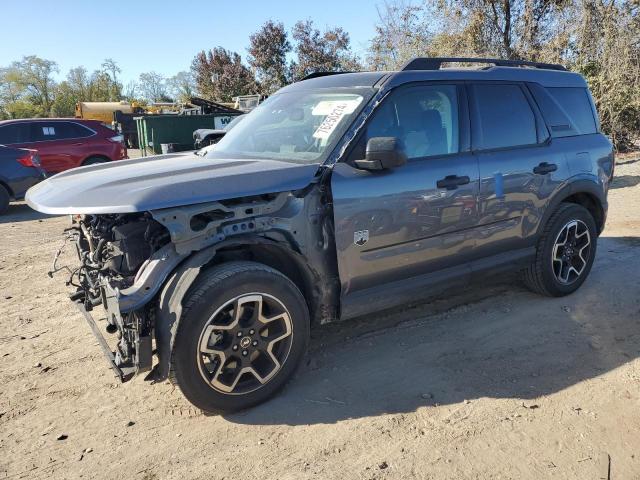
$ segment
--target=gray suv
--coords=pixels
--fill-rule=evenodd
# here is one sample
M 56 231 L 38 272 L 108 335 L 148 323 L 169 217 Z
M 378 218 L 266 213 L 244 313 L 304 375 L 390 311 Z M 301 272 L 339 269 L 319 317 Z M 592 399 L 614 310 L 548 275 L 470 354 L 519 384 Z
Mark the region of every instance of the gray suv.
M 402 306 L 496 272 L 521 269 L 526 284 L 543 295 L 562 296 L 576 291 L 589 275 L 606 217 L 608 188 L 613 175 L 614 157 L 611 142 L 602 134 L 594 105 L 583 77 L 558 65 L 491 59 L 416 58 L 398 72 L 316 74 L 282 89 L 253 111 L 206 155 L 167 155 L 85 167 L 63 172 L 31 188 L 26 197 L 30 206 L 44 213 L 73 215 L 67 237 L 77 245 L 79 263 L 69 280 L 78 290 L 71 296 L 85 315 L 117 375 L 123 380 L 145 371 L 155 380 L 170 378 L 193 404 L 206 411 L 235 411 L 263 402 L 286 383 L 305 354 L 311 326 Z M 99 311 L 107 332 L 117 334 L 115 353 L 108 346 L 90 311 Z M 479 63 L 481 68 L 441 68 L 454 62 Z

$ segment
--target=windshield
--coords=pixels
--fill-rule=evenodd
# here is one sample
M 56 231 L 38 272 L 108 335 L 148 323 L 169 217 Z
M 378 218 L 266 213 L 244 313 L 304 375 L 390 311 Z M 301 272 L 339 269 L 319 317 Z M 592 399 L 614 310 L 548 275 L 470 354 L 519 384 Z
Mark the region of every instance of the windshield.
M 310 91 L 300 91 L 286 92 L 272 96 L 250 113 L 220 140 L 214 149 L 206 154 L 207 158 L 244 157 L 286 160 L 302 163 L 317 163 L 322 161 L 371 95 L 372 89 L 357 89 L 346 92 Z

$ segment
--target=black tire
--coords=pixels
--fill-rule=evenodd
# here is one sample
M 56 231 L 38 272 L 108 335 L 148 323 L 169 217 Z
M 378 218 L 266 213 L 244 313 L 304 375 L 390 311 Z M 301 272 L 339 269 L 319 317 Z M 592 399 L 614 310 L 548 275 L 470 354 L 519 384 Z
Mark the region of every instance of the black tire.
M 0 185 L 0 214 L 5 214 L 8 209 L 10 202 L 10 195 L 6 188 L 2 185 Z
M 597 247 L 597 228 L 594 218 L 588 210 L 580 205 L 569 203 L 561 203 L 557 210 L 550 217 L 538 241 L 535 259 L 524 272 L 524 281 L 528 288 L 537 293 L 548 296 L 558 297 L 570 294 L 577 290 L 587 278 L 592 267 Z M 584 252 L 584 262 L 582 257 L 578 258 L 579 265 L 583 267 L 574 279 L 568 278 L 569 282 L 563 282 L 558 279 L 558 273 L 560 262 L 553 260 L 555 244 L 563 239 L 558 237 L 564 232 L 564 228 L 575 220 L 583 229 L 588 231 L 590 244 L 588 252 Z M 573 247 L 572 252 L 577 249 Z M 556 256 L 560 256 L 557 252 Z
M 108 160 L 102 157 L 89 157 L 84 161 L 82 165 L 85 166 L 106 163 Z
M 223 413 L 245 409 L 265 401 L 285 385 L 295 371 L 306 351 L 309 338 L 310 319 L 307 305 L 303 296 L 294 283 L 278 271 L 259 263 L 242 261 L 221 264 L 203 272 L 184 298 L 182 312 L 171 357 L 169 378 L 172 383 L 177 386 L 192 404 L 206 412 Z M 211 330 L 210 321 L 216 315 L 223 315 L 227 306 L 237 298 L 249 298 L 253 292 L 263 296 L 265 305 L 275 299 L 277 305 L 284 306 L 287 314 L 290 336 L 275 347 L 269 344 L 272 351 L 287 343 L 281 350 L 288 352 L 282 360 L 278 358 L 280 366 L 265 383 L 258 381 L 257 376 L 247 373 L 236 376 L 242 379 L 235 384 L 234 389 L 241 385 L 256 383 L 260 384 L 254 391 L 236 392 L 224 393 L 212 385 L 217 377 L 214 372 L 242 371 L 242 365 L 253 356 L 267 355 L 266 350 L 260 351 L 260 347 L 255 347 L 248 357 L 240 358 L 240 351 L 230 352 L 230 341 L 235 349 L 244 341 L 244 337 L 236 342 L 236 332 Z M 226 345 L 226 358 L 219 367 L 211 367 L 211 371 L 205 370 L 223 358 L 217 355 L 208 356 L 201 351 L 202 338 L 207 338 L 207 347 L 217 348 L 218 343 Z M 238 359 L 235 369 L 225 370 L 223 366 L 234 363 L 234 358 Z M 251 322 L 257 309 L 252 306 L 247 321 Z M 225 314 L 233 318 L 237 303 L 233 303 L 233 310 Z M 255 330 L 247 330 L 238 323 L 238 327 L 245 330 L 241 335 L 246 335 Z M 202 370 L 212 375 L 208 382 Z M 258 328 L 253 336 L 262 339 Z M 269 357 L 265 357 L 272 365 L 276 365 Z M 242 314 L 237 316 L 244 316 L 244 304 L 242 304 Z

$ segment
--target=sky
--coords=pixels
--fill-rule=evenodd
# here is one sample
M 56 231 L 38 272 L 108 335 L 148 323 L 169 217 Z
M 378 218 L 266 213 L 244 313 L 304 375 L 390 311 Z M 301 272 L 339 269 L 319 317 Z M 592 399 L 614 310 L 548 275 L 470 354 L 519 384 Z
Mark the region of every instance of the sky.
M 25 55 L 34 55 L 58 62 L 60 72 L 55 76 L 59 80 L 65 77 L 69 69 L 78 66 L 85 66 L 89 72 L 99 68 L 104 58 L 113 58 L 120 66 L 123 83 L 136 79 L 141 72 L 155 71 L 169 77 L 182 70 L 188 70 L 195 54 L 201 50 L 219 46 L 236 51 L 246 60 L 249 35 L 254 32 L 267 20 L 282 21 L 289 32 L 297 20 L 311 19 L 322 31 L 325 27 L 340 26 L 350 34 L 353 52 L 363 55 L 373 34 L 377 15 L 376 5 L 383 0 L 329 0 L 311 1 L 299 0 L 227 1 L 199 0 L 2 0 L 2 45 L 0 49 L 0 66 L 5 66 Z

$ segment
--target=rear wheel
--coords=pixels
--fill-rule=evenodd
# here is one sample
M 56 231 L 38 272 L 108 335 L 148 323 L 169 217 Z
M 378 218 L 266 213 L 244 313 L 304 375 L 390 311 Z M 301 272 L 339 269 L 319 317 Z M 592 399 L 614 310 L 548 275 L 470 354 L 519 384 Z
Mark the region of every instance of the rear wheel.
M 538 243 L 535 261 L 524 271 L 524 280 L 528 287 L 539 293 L 550 296 L 563 296 L 571 293 L 578 289 L 586 279 L 591 269 L 595 257 L 597 242 L 597 231 L 595 221 L 588 210 L 578 204 L 563 203 L 548 221 Z
M 0 214 L 5 214 L 8 209 L 10 202 L 10 195 L 6 188 L 2 185 L 0 185 Z
M 204 411 L 213 412 L 228 412 L 244 409 L 265 401 L 284 385 L 294 372 L 306 350 L 309 336 L 309 316 L 306 302 L 295 284 L 276 270 L 261 264 L 250 262 L 229 262 L 206 271 L 183 300 L 184 307 L 172 352 L 170 378 L 181 390 L 190 402 Z

